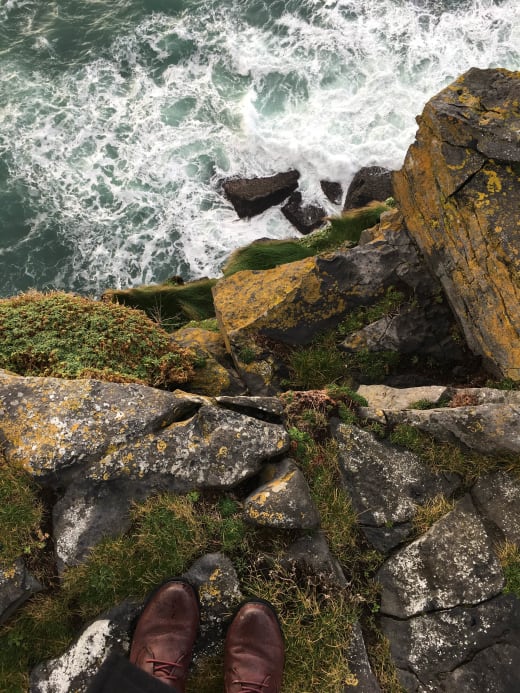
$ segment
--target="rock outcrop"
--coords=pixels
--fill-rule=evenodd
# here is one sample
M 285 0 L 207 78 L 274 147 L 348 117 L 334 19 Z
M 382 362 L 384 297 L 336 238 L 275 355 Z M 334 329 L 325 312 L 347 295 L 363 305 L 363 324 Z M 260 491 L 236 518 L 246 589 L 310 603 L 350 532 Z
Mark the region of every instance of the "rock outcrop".
M 499 376 L 520 380 L 520 231 L 517 212 L 520 200 L 520 73 L 499 69 L 482 70 L 473 68 L 429 101 L 418 120 L 419 126 L 415 143 L 409 148 L 403 168 L 394 175 L 395 194 L 411 234 L 419 246 L 434 274 L 439 278 L 471 349 L 483 357 L 487 366 Z
M 363 206 L 374 200 L 384 201 L 388 198 L 393 196 L 392 172 L 390 170 L 377 166 L 361 168 L 355 175 L 348 188 L 344 205 L 344 210 L 347 210 Z

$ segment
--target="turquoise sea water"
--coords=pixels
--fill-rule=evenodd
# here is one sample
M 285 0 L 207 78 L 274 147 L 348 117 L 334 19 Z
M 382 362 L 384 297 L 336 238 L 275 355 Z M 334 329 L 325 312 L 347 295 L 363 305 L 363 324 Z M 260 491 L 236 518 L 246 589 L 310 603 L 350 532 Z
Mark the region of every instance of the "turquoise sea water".
M 298 167 L 305 200 L 324 202 L 318 185 L 321 177 L 348 183 L 360 166 L 376 164 L 399 168 L 416 129 L 415 118 L 428 98 L 471 66 L 520 69 L 520 2 L 513 0 L 0 0 L 0 296 L 31 288 L 59 288 L 97 295 L 104 289 L 161 280 L 175 273 L 190 278 L 218 274 L 223 258 L 234 248 L 261 236 L 283 238 L 296 232 L 276 209 L 250 221 L 240 221 L 219 190 L 219 180 L 232 174 L 261 175 Z

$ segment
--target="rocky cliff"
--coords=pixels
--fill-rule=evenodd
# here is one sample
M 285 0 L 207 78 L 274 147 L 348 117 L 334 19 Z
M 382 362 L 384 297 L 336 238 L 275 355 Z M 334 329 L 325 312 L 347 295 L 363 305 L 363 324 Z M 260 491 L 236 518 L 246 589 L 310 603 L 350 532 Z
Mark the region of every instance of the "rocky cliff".
M 385 212 L 374 227 L 364 230 L 358 244 L 340 242 L 327 252 L 274 267 L 241 271 L 205 286 L 205 306 L 211 285 L 219 330 L 207 322 L 165 334 L 139 314 L 139 329 L 158 339 L 170 359 L 187 358 L 181 380 L 183 389 L 158 389 L 131 374 L 123 384 L 116 364 L 136 352 L 118 313 L 119 340 L 95 340 L 97 320 L 89 319 L 88 343 L 112 349 L 108 382 L 92 371 L 89 379 L 75 351 L 45 354 L 44 345 L 64 328 L 60 317 L 53 328 L 51 311 L 32 329 L 29 314 L 16 313 L 0 324 L 1 335 L 13 345 L 0 373 L 0 689 L 50 693 L 84 691 L 101 662 L 113 651 L 127 652 L 133 624 L 147 592 L 165 577 L 183 573 L 200 589 L 202 620 L 189 691 L 222 691 L 219 663 L 224 628 L 236 604 L 252 593 L 270 600 L 277 607 L 288 644 L 284 692 L 509 693 L 520 689 L 520 394 L 512 382 L 518 379 L 517 222 L 518 73 L 472 70 L 428 103 L 403 168 L 393 179 L 400 207 Z M 68 374 L 66 359 L 73 359 L 83 379 L 48 376 Z M 18 344 L 22 334 L 41 343 Z M 70 310 L 67 334 L 76 328 Z M 85 346 L 84 329 L 76 340 Z

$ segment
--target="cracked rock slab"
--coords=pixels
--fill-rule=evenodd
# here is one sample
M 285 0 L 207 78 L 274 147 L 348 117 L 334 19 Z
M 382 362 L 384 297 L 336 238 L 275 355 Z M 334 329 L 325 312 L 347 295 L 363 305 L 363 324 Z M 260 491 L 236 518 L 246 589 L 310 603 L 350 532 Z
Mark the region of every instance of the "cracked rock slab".
M 407 388 L 394 388 L 386 385 L 377 384 L 373 385 L 362 385 L 358 388 L 357 393 L 366 399 L 369 408 L 380 409 L 400 410 L 412 408 L 412 405 L 420 401 L 425 401 L 435 405 L 446 394 L 447 388 L 443 386 L 427 386 Z
M 304 476 L 292 459 L 286 459 L 276 465 L 269 465 L 265 470 L 263 476 L 265 483 L 261 486 L 244 501 L 244 512 L 246 520 L 258 526 L 292 529 L 308 529 L 316 527 L 319 523 L 319 515 L 311 498 L 309 488 Z
M 382 630 L 390 641 L 392 657 L 398 668 L 411 671 L 425 686 L 427 690 L 441 690 L 437 688 L 427 688 L 435 682 L 440 683 L 444 675 L 449 673 L 466 663 L 478 653 L 493 646 L 498 642 L 518 648 L 520 644 L 520 602 L 514 595 L 502 595 L 474 607 L 459 607 L 430 614 L 424 614 L 404 621 L 383 617 L 381 621 Z M 487 690 L 479 687 L 474 690 Z M 452 690 L 471 690 L 454 688 Z
M 74 465 L 100 459 L 111 445 L 117 446 L 186 417 L 201 405 L 202 399 L 181 392 L 171 393 L 140 385 L 112 383 L 93 380 L 71 380 L 37 377 L 8 377 L 0 379 L 0 409 L 3 413 L 0 422 L 0 435 L 4 442 L 4 453 L 7 461 L 22 465 L 42 482 Z
M 489 404 L 422 410 L 384 411 L 385 417 L 390 425 L 404 424 L 412 426 L 431 435 L 440 442 L 461 443 L 471 449 L 484 454 L 518 454 L 520 450 L 520 404 Z
M 377 439 L 373 434 L 353 426 L 339 425 L 335 434 L 339 447 L 339 461 L 345 488 L 350 496 L 361 526 L 368 539 L 378 550 L 386 552 L 405 539 L 411 533 L 411 522 L 419 506 L 438 494 L 451 495 L 459 485 L 459 479 L 454 475 L 435 475 L 420 457 L 409 451 L 402 451 Z
M 352 633 L 347 655 L 349 663 L 349 668 L 356 680 L 355 684 L 345 686 L 344 693 L 381 693 L 381 689 L 374 674 L 368 658 L 362 631 L 359 623 L 355 623 L 352 630 Z
M 386 561 L 375 577 L 381 583 L 381 614 L 401 618 L 408 618 L 422 613 L 440 610 L 462 605 L 474 605 L 489 599 L 500 593 L 504 585 L 504 576 L 482 522 L 473 505 L 470 496 L 466 496 L 458 502 L 453 510 L 434 524 L 424 535 L 399 551 Z
M 87 478 L 97 481 L 106 481 L 118 479 L 135 480 L 147 479 L 152 483 L 160 479 L 176 481 L 178 491 L 190 488 L 229 488 L 258 472 L 265 462 L 289 449 L 289 435 L 281 425 L 274 424 L 208 404 L 200 408 L 196 414 L 186 421 L 175 422 L 158 433 L 151 433 L 134 442 L 122 446 L 90 467 L 86 474 Z

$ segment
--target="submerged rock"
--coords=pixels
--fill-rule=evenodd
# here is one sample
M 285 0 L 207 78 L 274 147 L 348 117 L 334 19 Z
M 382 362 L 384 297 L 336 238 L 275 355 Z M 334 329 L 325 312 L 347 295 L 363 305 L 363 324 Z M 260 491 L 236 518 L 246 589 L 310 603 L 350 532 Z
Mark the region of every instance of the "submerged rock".
M 317 228 L 324 225 L 326 212 L 322 207 L 314 204 L 302 204 L 302 195 L 298 192 L 293 192 L 286 203 L 282 206 L 281 210 L 284 215 L 295 227 L 299 232 L 305 235 Z
M 324 180 L 320 180 L 320 186 L 323 192 L 329 201 L 334 204 L 341 204 L 343 196 L 343 188 L 341 183 L 332 181 Z

